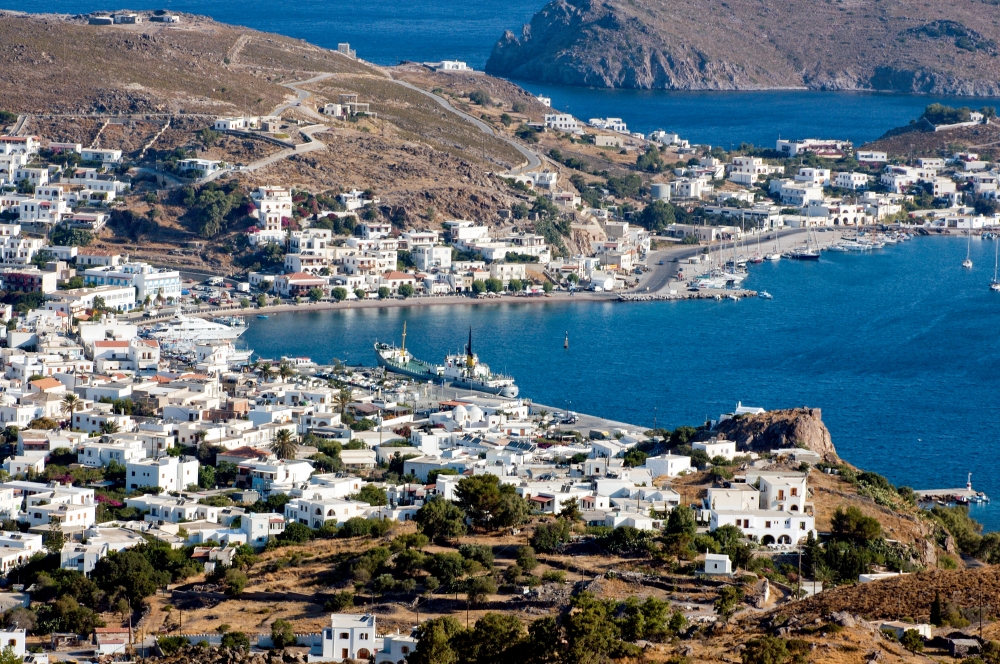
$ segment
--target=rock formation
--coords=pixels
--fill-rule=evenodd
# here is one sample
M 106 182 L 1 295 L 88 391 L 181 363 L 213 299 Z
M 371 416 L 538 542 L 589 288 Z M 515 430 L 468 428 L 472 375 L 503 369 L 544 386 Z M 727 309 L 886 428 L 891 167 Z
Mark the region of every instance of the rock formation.
M 809 408 L 771 411 L 758 415 L 742 415 L 725 421 L 719 424 L 714 433 L 736 442 L 740 451 L 764 452 L 781 448 L 802 447 L 813 451 L 822 456 L 825 461 L 834 462 L 840 461 L 829 432 L 822 420 L 821 409 Z
M 990 95 L 1000 94 L 1000 69 L 995 64 L 1000 38 L 997 6 L 981 0 L 956 0 L 952 2 L 829 0 L 823 3 L 747 0 L 551 0 L 519 33 L 507 31 L 495 45 L 485 71 L 518 80 L 597 87 L 652 89 L 735 90 L 802 88 L 833 90 L 879 90 L 941 94 Z

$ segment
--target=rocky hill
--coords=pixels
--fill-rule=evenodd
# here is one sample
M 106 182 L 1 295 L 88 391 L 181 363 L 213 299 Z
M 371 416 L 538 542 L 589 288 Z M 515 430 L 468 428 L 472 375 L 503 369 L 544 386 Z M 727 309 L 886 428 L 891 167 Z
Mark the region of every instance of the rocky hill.
M 780 448 L 805 447 L 821 455 L 826 460 L 832 462 L 838 461 L 838 457 L 829 432 L 822 420 L 822 413 L 820 409 L 807 408 L 772 411 L 759 415 L 743 415 L 720 423 L 714 432 L 736 442 L 741 451 L 762 452 Z
M 485 69 L 488 73 L 537 82 L 615 88 L 714 90 L 747 90 L 798 87 L 828 90 L 874 90 L 971 95 L 1000 94 L 1000 71 L 994 60 L 1000 50 L 1000 9 L 986 0 L 957 0 L 948 3 L 907 0 L 828 0 L 822 3 L 757 0 L 552 0 L 518 34 L 508 30 L 495 46 Z

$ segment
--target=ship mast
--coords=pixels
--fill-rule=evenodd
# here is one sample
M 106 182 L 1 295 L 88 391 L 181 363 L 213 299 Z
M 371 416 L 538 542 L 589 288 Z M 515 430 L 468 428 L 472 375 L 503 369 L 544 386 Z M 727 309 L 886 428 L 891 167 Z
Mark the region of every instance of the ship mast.
M 400 351 L 405 352 L 406 327 L 406 321 L 404 321 L 404 325 L 402 335 L 402 347 Z
M 472 348 L 472 331 L 470 325 L 469 332 L 469 336 L 467 345 L 466 349 L 467 361 L 467 367 L 472 368 L 475 363 Z

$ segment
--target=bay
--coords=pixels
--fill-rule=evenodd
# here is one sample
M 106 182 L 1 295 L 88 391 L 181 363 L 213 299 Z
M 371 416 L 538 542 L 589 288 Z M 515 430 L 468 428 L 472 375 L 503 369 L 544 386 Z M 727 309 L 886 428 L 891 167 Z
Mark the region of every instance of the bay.
M 517 82 L 531 92 L 551 97 L 554 107 L 583 119 L 612 116 L 624 118 L 631 130 L 646 133 L 659 129 L 676 132 L 693 143 L 719 145 L 727 149 L 745 142 L 771 147 L 778 138 L 822 137 L 852 140 L 856 145 L 876 139 L 889 129 L 918 118 L 926 104 L 937 102 L 955 106 L 1000 106 L 999 99 L 877 93 L 786 90 L 751 92 L 707 92 L 611 90 Z M 207 15 L 219 21 L 300 38 L 324 47 L 335 48 L 339 42 L 349 42 L 362 58 L 380 65 L 394 65 L 404 60 L 434 62 L 446 59 L 462 60 L 481 71 L 495 43 L 507 28 L 517 32 L 545 4 L 545 0 L 514 0 L 499 4 L 482 0 L 430 0 L 421 4 L 384 0 L 301 0 L 292 5 L 257 0 L 135 0 L 128 5 L 133 10 L 161 9 Z M 1 9 L 79 14 L 112 9 L 104 0 L 49 0 L 42 6 L 26 0 L 0 0 Z
M 989 292 L 994 244 L 988 240 L 972 242 L 973 270 L 961 269 L 967 245 L 963 238 L 922 238 L 868 255 L 826 254 L 815 264 L 788 261 L 753 266 L 746 287 L 771 291 L 774 300 L 621 303 L 613 302 L 521 303 L 348 310 L 284 314 L 265 320 L 254 319 L 242 340 L 262 357 L 305 355 L 325 364 L 336 358 L 351 364 L 374 365 L 373 342 L 398 340 L 405 320 L 408 330 L 407 345 L 417 357 L 436 362 L 462 347 L 470 326 L 482 361 L 516 378 L 523 396 L 545 404 L 646 426 L 696 424 L 732 410 L 737 401 L 770 409 L 806 406 L 820 408 L 841 457 L 863 468 L 885 474 L 893 483 L 919 488 L 961 487 L 971 471 L 975 487 L 1000 500 L 1000 478 L 992 472 L 1000 449 L 1000 351 L 996 342 L 1000 325 L 1000 294 Z M 975 507 L 972 514 L 992 530 L 1000 529 L 1000 508 Z M 570 350 L 561 346 L 568 330 Z

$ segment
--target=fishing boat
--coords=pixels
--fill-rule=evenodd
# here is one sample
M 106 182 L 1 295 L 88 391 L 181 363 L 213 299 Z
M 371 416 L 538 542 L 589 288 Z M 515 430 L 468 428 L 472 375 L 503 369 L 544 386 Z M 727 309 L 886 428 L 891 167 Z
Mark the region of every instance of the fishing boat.
M 773 297 L 769 292 L 765 291 L 761 291 L 757 296 L 763 299 L 769 299 L 767 300 L 773 299 Z

